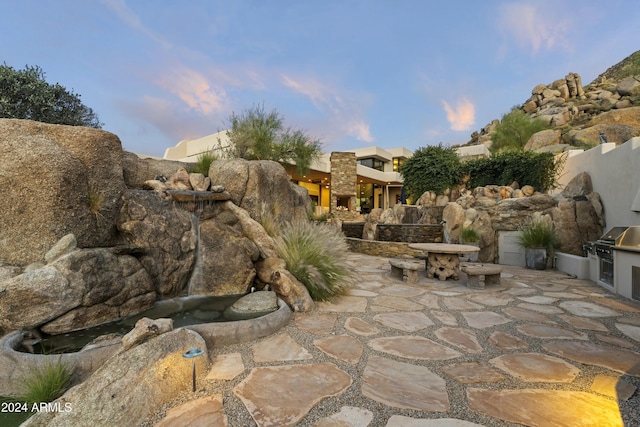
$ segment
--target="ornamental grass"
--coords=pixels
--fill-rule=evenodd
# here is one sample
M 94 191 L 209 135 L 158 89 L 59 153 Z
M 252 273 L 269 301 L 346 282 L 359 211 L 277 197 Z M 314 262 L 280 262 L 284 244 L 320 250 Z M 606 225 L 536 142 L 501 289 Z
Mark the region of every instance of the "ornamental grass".
M 349 289 L 355 278 L 352 267 L 347 260 L 348 248 L 345 238 L 341 231 L 331 224 L 302 221 L 288 223 L 283 226 L 279 235 L 275 240 L 280 256 L 286 263 L 287 269 L 302 283 L 306 286 L 313 300 L 318 301 L 328 301 L 345 294 Z
M 53 401 L 64 393 L 70 384 L 71 378 L 73 374 L 73 370 L 70 364 L 58 358 L 56 361 L 46 361 L 41 366 L 36 368 L 25 374 L 24 381 L 24 393 L 18 400 L 32 403 L 49 402 Z

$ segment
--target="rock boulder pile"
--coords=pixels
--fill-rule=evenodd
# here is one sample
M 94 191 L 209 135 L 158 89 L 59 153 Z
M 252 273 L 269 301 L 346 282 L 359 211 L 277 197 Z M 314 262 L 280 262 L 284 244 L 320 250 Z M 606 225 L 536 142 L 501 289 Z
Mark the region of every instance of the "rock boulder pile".
M 608 141 L 620 144 L 625 142 L 640 133 L 640 76 L 631 76 L 616 80 L 609 80 L 604 77 L 584 87 L 580 75 L 572 72 L 564 77 L 549 84 L 540 84 L 534 87 L 531 95 L 520 107 L 529 117 L 542 119 L 551 125 L 552 129 L 540 132 L 532 136 L 525 146 L 527 150 L 561 152 L 575 147 L 582 148 L 596 146 L 600 141 L 600 133 L 604 132 Z M 494 120 L 481 130 L 472 134 L 469 145 L 482 144 L 491 146 L 491 136 L 500 120 Z
M 305 189 L 291 183 L 285 169 L 277 162 L 236 160 L 214 162 L 208 176 L 188 172 L 188 164 L 146 158 L 123 152 L 118 137 L 105 131 L 87 128 L 46 124 L 25 120 L 0 119 L 0 181 L 7 190 L 0 203 L 0 330 L 37 329 L 54 335 L 99 324 L 140 313 L 152 306 L 157 299 L 194 293 L 215 296 L 244 294 L 257 283 L 256 265 L 262 260 L 277 257 L 274 243 L 259 223 L 264 211 L 271 211 L 281 221 L 306 220 L 312 204 Z M 298 310 L 312 309 L 313 303 L 303 285 L 280 268 L 275 292 Z

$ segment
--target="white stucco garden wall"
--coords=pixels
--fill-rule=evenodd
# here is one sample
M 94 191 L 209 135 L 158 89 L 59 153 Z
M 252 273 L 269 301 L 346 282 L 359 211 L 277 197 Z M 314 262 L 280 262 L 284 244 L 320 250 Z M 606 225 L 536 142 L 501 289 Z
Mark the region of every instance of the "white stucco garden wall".
M 590 175 L 593 185 L 594 191 L 599 193 L 604 207 L 606 224 L 605 229 L 615 226 L 625 226 L 640 225 L 640 137 L 636 137 L 617 147 L 613 143 L 601 144 L 587 151 L 570 153 L 559 181 L 560 187 L 555 192 L 561 192 L 568 182 L 580 173 L 586 172 Z

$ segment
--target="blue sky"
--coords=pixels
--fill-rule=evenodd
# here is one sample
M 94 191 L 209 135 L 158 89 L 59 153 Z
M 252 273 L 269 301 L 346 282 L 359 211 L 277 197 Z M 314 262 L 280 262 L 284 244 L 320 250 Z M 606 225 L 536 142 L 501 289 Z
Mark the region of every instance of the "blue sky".
M 95 110 L 106 130 L 118 135 L 127 151 L 158 156 L 182 139 L 198 138 L 224 129 L 229 115 L 257 104 L 279 111 L 287 124 L 320 139 L 326 152 L 372 146 L 417 148 L 442 142 L 445 146 L 467 143 L 471 134 L 526 100 L 537 83 L 550 83 L 573 71 L 581 74 L 585 86 L 612 65 L 640 49 L 640 5 L 637 0 L 582 1 L 404 0 L 181 0 L 0 0 L 0 55 L 5 64 L 21 69 L 26 65 L 40 65 L 50 83 L 57 82 L 81 95 L 84 103 Z

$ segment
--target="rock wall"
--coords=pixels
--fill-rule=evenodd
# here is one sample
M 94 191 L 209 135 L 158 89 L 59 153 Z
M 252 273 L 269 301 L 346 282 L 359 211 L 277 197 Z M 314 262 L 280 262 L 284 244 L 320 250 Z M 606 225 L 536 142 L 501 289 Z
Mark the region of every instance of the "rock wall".
M 480 262 L 496 262 L 498 254 L 498 232 L 503 231 L 516 231 L 534 216 L 548 216 L 554 223 L 559 234 L 560 242 L 559 251 L 582 256 L 582 245 L 588 241 L 596 240 L 602 233 L 605 225 L 603 208 L 599 194 L 593 191 L 591 180 L 588 174 L 580 173 L 565 188 L 562 194 L 554 196 L 537 192 L 530 186 L 517 187 L 515 183 L 511 186 L 498 186 L 494 185 L 438 196 L 427 191 L 418 201 L 427 204 L 417 207 L 421 215 L 418 222 L 424 221 L 424 217 L 433 214 L 429 209 L 433 209 L 435 204 L 442 204 L 439 217 L 442 226 L 430 225 L 429 229 L 433 231 L 438 230 L 439 237 L 432 235 L 424 237 L 426 242 L 439 242 L 460 243 L 460 235 L 463 228 L 472 228 L 478 233 L 480 250 L 478 258 Z M 373 242 L 368 246 L 367 240 L 378 240 L 379 228 L 384 227 L 392 220 L 398 221 L 398 215 L 392 208 L 384 211 L 373 211 L 362 226 L 365 242 L 361 243 L 353 239 L 349 239 L 352 250 L 383 256 L 394 256 L 407 254 L 400 248 L 381 246 Z M 411 227 L 397 223 L 390 228 L 405 229 Z M 452 194 L 459 196 L 453 201 L 447 201 Z M 401 241 L 401 237 L 395 237 L 394 241 Z
M 384 242 L 351 238 L 347 238 L 347 243 L 351 251 L 369 255 L 390 258 L 407 257 L 411 258 L 416 256 L 423 255 L 423 251 L 414 250 L 408 247 L 408 243 L 398 242 Z
M 510 197 L 502 198 L 503 191 L 496 191 L 496 186 L 475 189 L 472 194 L 463 195 L 455 202 L 450 202 L 445 209 L 445 234 L 448 234 L 451 242 L 458 243 L 461 228 L 473 228 L 480 236 L 480 247 L 479 260 L 483 262 L 495 262 L 498 254 L 498 231 L 515 231 L 536 215 L 549 216 L 558 231 L 560 242 L 559 251 L 582 256 L 582 245 L 588 241 L 596 240 L 603 233 L 604 221 L 604 213 L 599 194 L 594 192 L 588 174 L 582 173 L 575 177 L 567 186 L 562 194 L 553 196 L 539 193 L 534 193 L 528 197 L 520 193 L 514 198 L 515 189 Z
M 336 218 L 347 221 L 354 220 L 358 220 L 360 216 L 356 209 L 356 196 L 357 166 L 355 153 L 349 152 L 332 152 L 330 160 L 331 164 L 330 213 Z M 339 200 L 343 201 L 339 207 Z
M 420 224 L 379 224 L 376 226 L 377 240 L 382 241 L 416 243 L 427 243 L 442 242 L 442 225 Z

